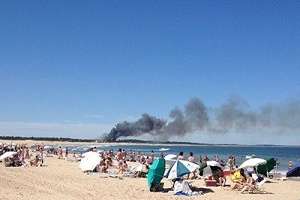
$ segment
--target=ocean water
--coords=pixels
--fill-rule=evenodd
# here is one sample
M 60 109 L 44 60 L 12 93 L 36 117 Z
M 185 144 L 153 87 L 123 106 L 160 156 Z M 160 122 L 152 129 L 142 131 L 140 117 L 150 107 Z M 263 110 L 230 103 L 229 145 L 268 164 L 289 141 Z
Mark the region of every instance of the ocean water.
M 221 159 L 226 161 L 230 155 L 234 155 L 236 158 L 236 162 L 238 165 L 245 161 L 247 155 L 253 155 L 253 154 L 257 157 L 266 159 L 273 158 L 277 159 L 278 165 L 278 170 L 283 171 L 288 171 L 288 162 L 292 161 L 294 165 L 300 164 L 300 146 L 241 146 L 235 145 L 231 146 L 213 145 L 201 145 L 197 146 L 185 145 L 171 145 L 160 145 L 162 146 L 154 145 L 107 145 L 103 145 L 95 144 L 98 150 L 112 150 L 116 151 L 120 148 L 124 149 L 127 151 L 143 152 L 144 153 L 150 152 L 153 150 L 157 156 L 162 153 L 166 155 L 169 154 L 177 154 L 181 151 L 185 152 L 184 153 L 185 157 L 189 157 L 189 152 L 193 152 L 197 160 L 199 160 L 200 156 L 208 156 L 211 160 L 217 155 Z M 92 147 L 92 145 L 87 146 L 69 146 L 69 149 L 78 152 L 82 152 L 87 151 L 88 148 Z M 161 151 L 163 147 L 165 151 Z

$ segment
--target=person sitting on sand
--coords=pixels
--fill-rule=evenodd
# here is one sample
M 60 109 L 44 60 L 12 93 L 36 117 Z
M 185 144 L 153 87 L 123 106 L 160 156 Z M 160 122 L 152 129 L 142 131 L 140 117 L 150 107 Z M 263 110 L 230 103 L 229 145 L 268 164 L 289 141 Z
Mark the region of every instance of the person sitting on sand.
M 38 155 L 36 155 L 34 159 L 30 161 L 30 166 L 33 166 L 38 167 L 39 159 Z
M 97 171 L 101 172 L 102 173 L 107 173 L 108 166 L 105 159 L 101 160 L 101 161 L 99 165 L 99 169 Z
M 241 190 L 244 186 L 247 180 L 247 178 L 245 174 L 244 169 L 239 169 L 241 170 L 232 171 L 231 179 L 233 183 L 232 190 Z
M 142 154 L 140 157 L 140 161 L 138 161 L 142 164 L 146 164 L 146 160 L 144 156 Z
M 241 193 L 245 193 L 247 191 L 253 190 L 255 187 L 256 183 L 253 177 L 252 178 L 252 173 L 248 173 L 248 177 L 246 182 L 243 187 L 241 191 Z

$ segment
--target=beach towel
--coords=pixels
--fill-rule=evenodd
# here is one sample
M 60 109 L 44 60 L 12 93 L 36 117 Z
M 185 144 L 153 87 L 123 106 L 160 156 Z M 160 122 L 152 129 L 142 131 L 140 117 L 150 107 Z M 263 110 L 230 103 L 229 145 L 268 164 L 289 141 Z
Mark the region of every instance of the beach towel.
M 187 181 L 179 180 L 180 181 L 176 181 L 174 185 L 174 191 L 175 195 L 185 195 L 189 196 L 192 195 L 192 191 Z

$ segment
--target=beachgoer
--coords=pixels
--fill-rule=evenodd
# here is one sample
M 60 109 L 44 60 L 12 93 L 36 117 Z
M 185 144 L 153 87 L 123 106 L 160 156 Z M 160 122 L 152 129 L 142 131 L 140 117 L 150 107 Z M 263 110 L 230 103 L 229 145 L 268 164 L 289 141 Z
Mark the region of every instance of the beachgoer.
M 116 155 L 116 157 L 117 161 L 121 161 L 123 159 L 122 150 L 123 149 L 119 149 Z
M 68 150 L 68 147 L 66 147 L 65 152 L 65 158 L 68 158 L 68 152 L 69 154 Z
M 245 182 L 243 189 L 242 187 L 241 193 L 244 193 L 248 190 L 249 191 L 255 188 L 255 181 L 252 176 L 252 173 L 248 173 L 248 177 L 246 183 Z
M 193 162 L 195 162 L 195 159 L 193 155 L 193 152 L 190 152 L 190 156 L 188 157 L 188 161 Z
M 58 159 L 62 159 L 63 157 L 63 153 L 62 148 L 63 147 L 59 146 L 58 153 Z
M 184 158 L 183 152 L 180 152 L 177 159 L 179 160 L 183 160 Z
M 231 174 L 231 180 L 233 183 L 232 190 L 241 190 L 244 186 L 245 182 L 246 184 L 247 178 L 247 177 L 244 171 L 244 169 L 239 169 L 241 170 L 232 171 Z

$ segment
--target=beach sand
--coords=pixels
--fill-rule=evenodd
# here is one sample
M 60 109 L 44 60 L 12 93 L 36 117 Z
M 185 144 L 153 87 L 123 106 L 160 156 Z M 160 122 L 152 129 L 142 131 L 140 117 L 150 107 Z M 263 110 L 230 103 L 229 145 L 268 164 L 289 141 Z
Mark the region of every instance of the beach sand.
M 0 170 L 0 200 L 36 200 L 58 200 L 62 199 L 67 200 L 76 200 L 123 199 L 138 199 L 142 200 L 151 199 L 180 199 L 185 197 L 176 196 L 169 193 L 161 193 L 163 192 L 153 193 L 149 192 L 147 186 L 145 178 L 106 178 L 102 177 L 98 174 L 87 175 L 81 172 L 77 163 L 58 159 L 53 157 L 51 158 L 46 158 L 45 165 L 47 166 L 37 168 L 33 167 L 26 168 L 22 167 L 16 168 L 5 168 L 1 163 Z M 203 180 L 192 181 L 193 185 L 206 193 L 204 195 L 189 197 L 189 199 L 214 199 L 233 200 L 237 199 L 266 200 L 280 200 L 285 199 L 296 200 L 300 200 L 300 181 L 276 181 L 273 183 L 267 183 L 263 186 L 265 190 L 271 194 L 241 194 L 235 191 L 231 191 L 229 187 L 225 188 L 215 187 L 205 188 Z M 170 181 L 164 180 L 166 189 L 171 186 Z

